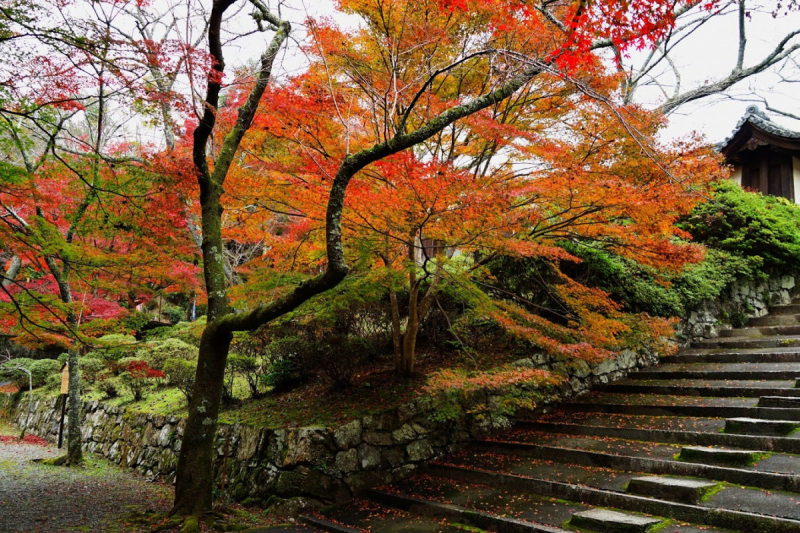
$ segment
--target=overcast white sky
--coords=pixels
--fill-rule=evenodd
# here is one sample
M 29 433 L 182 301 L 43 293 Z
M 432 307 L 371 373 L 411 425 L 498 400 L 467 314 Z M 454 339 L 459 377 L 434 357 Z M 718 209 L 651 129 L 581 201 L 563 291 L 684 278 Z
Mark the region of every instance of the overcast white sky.
M 729 136 L 748 105 L 756 103 L 764 110 L 764 106 L 758 98 L 766 98 L 771 106 L 800 116 L 800 81 L 797 77 L 800 69 L 786 72 L 795 76 L 794 84 L 780 83 L 780 77 L 775 74 L 763 74 L 741 83 L 730 90 L 728 97 L 709 97 L 681 108 L 670 116 L 670 124 L 666 133 L 668 137 L 678 137 L 695 130 L 704 133 L 711 142 L 719 142 Z M 738 44 L 737 16 L 727 16 L 710 23 L 680 46 L 675 61 L 684 74 L 682 85 L 686 88 L 698 85 L 704 80 L 721 78 L 730 73 L 735 64 Z M 755 11 L 747 25 L 747 52 L 745 58 L 745 67 L 755 64 L 776 47 L 780 39 L 790 31 L 800 28 L 800 13 L 796 12 L 785 18 L 774 18 L 769 13 Z M 800 131 L 800 121 L 782 118 L 778 115 L 770 114 L 775 121 L 788 128 Z M 651 104 L 657 103 L 662 96 L 652 91 L 646 95 L 640 95 L 640 101 Z M 768 12 L 774 8 L 774 0 L 768 0 L 761 3 Z M 800 43 L 800 38 L 794 37 L 793 43 Z

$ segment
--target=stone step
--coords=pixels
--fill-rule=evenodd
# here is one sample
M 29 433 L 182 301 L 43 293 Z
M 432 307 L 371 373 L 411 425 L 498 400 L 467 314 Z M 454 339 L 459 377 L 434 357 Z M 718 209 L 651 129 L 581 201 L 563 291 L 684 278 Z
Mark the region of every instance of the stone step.
M 663 380 L 618 382 L 595 388 L 600 391 L 618 393 L 688 396 L 721 397 L 751 397 L 756 398 L 778 394 L 789 397 L 797 397 L 800 402 L 800 388 L 793 388 L 793 382 L 785 380 L 770 383 L 781 383 L 784 387 L 764 387 L 765 382 L 761 381 L 688 380 L 672 379 L 674 380 Z M 717 385 L 717 383 L 729 383 L 729 385 Z M 758 404 L 763 407 L 767 407 L 767 405 Z
M 800 336 L 765 336 L 761 337 L 720 337 L 691 342 L 692 348 L 716 348 L 735 349 L 787 347 L 800 346 Z
M 479 454 L 461 452 L 448 457 L 446 466 L 474 470 L 479 470 L 520 477 L 620 493 L 626 494 L 626 488 L 630 479 L 647 474 L 591 466 L 557 463 L 545 460 L 487 453 Z M 700 505 L 709 509 L 727 509 L 800 520 L 800 507 L 797 503 L 799 493 L 776 490 L 769 491 L 759 488 L 734 484 L 721 483 L 721 489 L 704 500 Z M 644 509 L 624 509 L 663 516 L 661 512 Z M 523 493 L 522 487 L 515 490 Z M 428 471 L 432 475 L 439 475 L 432 471 Z M 505 490 L 514 491 L 510 486 Z
M 742 381 L 765 380 L 794 380 L 800 377 L 800 363 L 792 362 L 777 363 L 769 362 L 755 362 L 753 363 L 684 363 L 664 364 L 630 373 L 627 377 L 628 380 L 680 379 L 701 380 L 737 380 Z
M 800 314 L 787 314 L 779 315 L 773 314 L 760 317 L 750 318 L 747 323 L 747 326 L 753 327 L 772 326 L 791 325 L 800 324 Z
M 717 349 L 709 350 L 691 349 L 674 355 L 661 357 L 660 364 L 701 363 L 778 363 L 795 362 L 800 363 L 800 351 L 796 348 L 787 348 L 768 348 L 730 351 Z
M 761 451 L 720 448 L 692 446 L 683 447 L 678 457 L 680 460 L 697 463 L 716 465 L 721 464 L 735 466 L 749 466 L 764 458 L 766 452 Z
M 378 533 L 459 533 L 464 533 L 463 526 L 454 525 L 440 519 L 425 516 L 385 506 L 364 498 L 357 497 L 344 504 L 328 508 L 309 516 L 301 517 L 305 523 L 312 525 L 316 528 L 334 533 L 351 533 L 368 531 Z
M 521 491 L 498 486 L 464 482 L 423 473 L 394 484 L 390 491 L 414 498 L 455 505 L 496 515 L 510 516 L 522 520 L 555 527 L 569 527 L 569 522 L 574 514 L 598 507 L 561 498 L 555 498 L 538 494 L 532 491 Z M 670 533 L 729 533 L 717 528 L 686 523 L 671 523 Z
M 620 420 L 618 425 L 613 425 L 613 420 L 607 425 L 591 425 L 583 423 L 548 422 L 535 422 L 525 421 L 517 424 L 516 428 L 540 431 L 550 431 L 570 435 L 580 435 L 592 437 L 606 437 L 639 441 L 706 446 L 721 446 L 748 449 L 766 449 L 783 453 L 800 453 L 800 439 L 777 436 L 764 436 L 720 433 L 715 427 L 707 431 L 691 431 L 683 429 L 670 429 L 648 428 L 646 423 L 635 420 L 630 423 L 631 427 L 622 426 L 624 420 Z M 723 421 L 718 429 L 722 430 L 725 426 Z M 629 417 L 636 419 L 645 417 Z
M 787 304 L 771 306 L 769 310 L 769 315 L 789 315 L 800 314 L 800 303 L 793 303 L 791 304 Z
M 300 517 L 301 522 L 322 531 L 326 531 L 332 533 L 362 533 L 361 529 L 351 527 L 333 522 L 325 519 L 306 515 Z
M 800 408 L 800 397 L 796 397 L 788 395 L 784 396 L 761 396 L 758 403 L 759 407 L 793 408 Z M 791 389 L 796 391 L 800 391 L 800 389 Z
M 718 483 L 691 479 L 654 476 L 632 478 L 629 482 L 627 489 L 627 493 L 683 503 L 697 504 L 707 495 L 718 488 Z
M 661 519 L 624 513 L 605 509 L 591 509 L 591 510 L 575 513 L 570 520 L 569 525 L 576 528 L 585 528 L 595 531 L 611 533 L 646 533 L 660 526 L 664 521 Z
M 482 441 L 476 449 L 490 453 L 499 453 L 513 456 L 533 458 L 557 463 L 590 466 L 634 473 L 643 473 L 694 477 L 762 488 L 769 490 L 783 490 L 793 492 L 800 492 L 800 477 L 793 474 L 748 470 L 715 465 L 699 461 L 690 461 L 676 460 L 673 456 L 683 452 L 676 450 L 672 457 L 648 457 L 645 451 L 637 454 L 632 452 L 610 450 L 605 452 L 521 442 L 493 441 Z
M 800 428 L 800 421 L 773 419 L 769 419 L 744 417 L 728 418 L 725 425 L 725 433 L 766 436 L 782 436 L 790 434 Z
M 636 415 L 665 416 L 672 415 L 694 417 L 740 418 L 745 417 L 772 420 L 791 420 L 800 414 L 794 409 L 757 407 L 755 399 L 741 398 L 718 398 L 685 396 L 635 395 L 627 396 L 623 394 L 604 393 L 583 396 L 578 401 L 564 402 L 560 407 L 564 410 L 591 413 L 610 413 Z
M 445 465 L 433 464 L 428 467 L 428 473 L 434 476 L 443 477 L 468 483 L 477 483 L 489 486 L 506 488 L 517 491 L 531 493 L 593 505 L 671 518 L 699 524 L 742 531 L 780 533 L 800 533 L 800 521 L 763 514 L 716 507 L 707 507 L 644 497 L 622 492 L 508 473 L 502 473 L 479 469 Z
M 486 512 L 450 504 L 446 504 L 430 500 L 412 497 L 403 494 L 373 489 L 368 489 L 365 493 L 371 500 L 380 504 L 423 515 L 446 519 L 451 521 L 486 530 L 506 533 L 569 533 L 562 528 L 493 514 Z
M 772 326 L 750 327 L 732 329 L 720 330 L 719 337 L 755 337 L 768 336 L 791 335 L 795 336 L 800 335 L 800 324 L 795 325 L 780 325 Z

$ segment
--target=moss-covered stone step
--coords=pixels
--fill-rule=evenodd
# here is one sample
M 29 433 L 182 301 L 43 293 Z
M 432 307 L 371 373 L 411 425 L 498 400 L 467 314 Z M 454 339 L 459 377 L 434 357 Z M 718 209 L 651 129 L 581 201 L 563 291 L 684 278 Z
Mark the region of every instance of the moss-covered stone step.
M 336 523 L 322 518 L 311 516 L 301 516 L 300 518 L 302 522 L 319 530 L 331 533 L 362 533 L 360 529 L 354 528 L 341 524 Z
M 583 396 L 578 400 L 562 404 L 561 408 L 565 410 L 590 413 L 611 413 L 633 415 L 696 417 L 711 417 L 730 418 L 745 417 L 772 420 L 790 420 L 800 415 L 795 408 L 768 408 L 756 406 L 757 400 L 750 398 L 735 398 L 650 395 L 630 395 L 610 393 L 603 393 Z
M 763 396 L 796 396 L 800 402 L 800 388 L 795 388 L 793 380 L 783 380 L 768 382 L 761 381 L 727 380 L 686 380 L 672 379 L 670 380 L 628 380 L 598 387 L 597 390 L 608 392 L 636 394 L 645 394 L 716 397 L 748 397 L 759 398 Z
M 750 511 L 741 511 L 736 507 L 719 507 L 710 502 L 698 505 L 646 497 L 615 490 L 603 489 L 570 482 L 562 482 L 514 474 L 436 464 L 427 469 L 429 475 L 458 480 L 468 483 L 476 483 L 583 503 L 592 506 L 616 508 L 620 510 L 672 518 L 688 522 L 739 531 L 781 533 L 800 533 L 800 520 L 785 518 L 775 514 L 762 514 Z M 751 490 L 749 497 L 756 493 Z M 785 497 L 781 503 L 789 500 Z M 773 510 L 767 507 L 767 512 Z
M 658 424 L 662 417 L 628 417 L 609 415 L 601 415 L 605 418 L 592 419 L 589 424 L 571 420 L 564 416 L 564 422 L 532 421 L 520 421 L 516 427 L 520 430 L 551 431 L 562 434 L 597 437 L 606 437 L 639 441 L 707 446 L 718 446 L 748 449 L 767 449 L 778 452 L 800 454 L 800 439 L 787 437 L 732 434 L 721 433 L 724 429 L 725 421 L 715 419 L 679 419 L 675 425 L 677 429 L 665 428 Z
M 789 315 L 800 314 L 800 304 L 794 303 L 792 304 L 776 305 L 770 307 L 770 315 Z
M 709 494 L 718 487 L 717 483 L 702 480 L 654 476 L 631 478 L 626 491 L 631 494 L 658 498 L 664 500 L 693 504 L 699 503 L 705 495 Z
M 365 493 L 371 500 L 390 507 L 428 516 L 443 518 L 454 522 L 481 529 L 506 533 L 568 533 L 566 529 L 494 514 L 450 504 L 446 504 L 424 499 L 412 497 L 399 493 L 370 489 Z
M 772 314 L 774 315 L 767 315 L 762 317 L 752 318 L 746 324 L 753 327 L 786 325 L 800 324 L 800 314 L 788 314 L 778 315 Z
M 674 355 L 666 356 L 660 359 L 661 364 L 694 363 L 773 363 L 800 362 L 800 349 L 792 347 L 783 347 L 779 348 L 766 348 L 743 350 L 700 349 L 686 350 Z
M 800 408 L 800 397 L 784 396 L 762 396 L 759 400 L 759 407 L 790 408 Z
M 725 330 L 720 331 L 720 337 L 757 337 L 764 336 L 787 335 L 800 335 L 800 324 L 795 325 L 780 325 L 757 327 L 750 327 Z
M 631 373 L 627 378 L 633 380 L 674 379 L 714 380 L 794 380 L 800 376 L 800 362 L 753 362 L 751 363 L 686 363 L 664 364 L 637 372 Z
M 750 450 L 743 450 L 723 448 L 689 446 L 691 447 L 683 447 L 679 455 L 679 460 L 714 465 L 749 466 L 759 461 L 765 456 L 766 452 Z
M 670 446 L 643 446 L 640 450 L 610 447 L 607 452 L 516 442 L 484 441 L 478 445 L 476 452 L 471 450 L 469 457 L 464 460 L 453 458 L 454 464 L 473 465 L 485 462 L 490 462 L 500 454 L 507 456 L 501 460 L 508 469 L 520 472 L 527 472 L 522 457 L 569 465 L 578 465 L 603 468 L 640 475 L 644 473 L 651 474 L 699 478 L 767 489 L 800 492 L 800 479 L 795 475 L 783 472 L 760 471 L 731 467 L 744 465 L 731 462 L 692 461 L 683 459 L 679 448 Z M 744 452 L 758 455 L 748 465 L 764 457 L 763 452 Z
M 800 336 L 776 335 L 771 336 L 753 337 L 720 337 L 692 342 L 691 346 L 695 348 L 710 348 L 714 347 L 731 349 L 742 348 L 760 348 L 800 346 Z
M 570 526 L 578 528 L 584 528 L 605 533 L 646 533 L 651 531 L 664 522 L 662 519 L 625 513 L 604 509 L 592 509 L 574 514 L 569 523 Z
M 776 436 L 787 435 L 800 428 L 800 421 L 772 419 L 761 419 L 745 417 L 727 418 L 724 433 L 765 436 Z

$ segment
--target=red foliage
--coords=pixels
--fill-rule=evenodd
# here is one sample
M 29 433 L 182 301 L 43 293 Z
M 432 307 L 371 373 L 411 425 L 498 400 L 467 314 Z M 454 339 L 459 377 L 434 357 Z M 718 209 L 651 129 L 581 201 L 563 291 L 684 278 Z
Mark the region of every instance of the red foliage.
M 165 374 L 161 371 L 151 368 L 145 361 L 139 360 L 131 361 L 119 366 L 120 370 L 127 371 L 134 379 L 164 378 Z
M 33 445 L 47 446 L 49 443 L 44 439 L 32 434 L 26 434 L 24 438 L 21 440 L 14 436 L 0 436 L 0 443 L 23 443 Z

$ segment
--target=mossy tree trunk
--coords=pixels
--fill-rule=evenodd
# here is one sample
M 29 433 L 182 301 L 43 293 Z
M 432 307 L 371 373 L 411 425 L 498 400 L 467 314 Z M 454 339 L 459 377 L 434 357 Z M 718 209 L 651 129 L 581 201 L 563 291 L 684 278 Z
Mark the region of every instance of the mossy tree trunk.
M 81 422 L 81 411 L 82 405 L 80 394 L 80 384 L 79 361 L 77 350 L 73 349 L 69 351 L 68 364 L 69 381 L 68 392 L 68 441 L 67 448 L 66 463 L 70 465 L 78 465 L 83 462 L 82 447 Z

